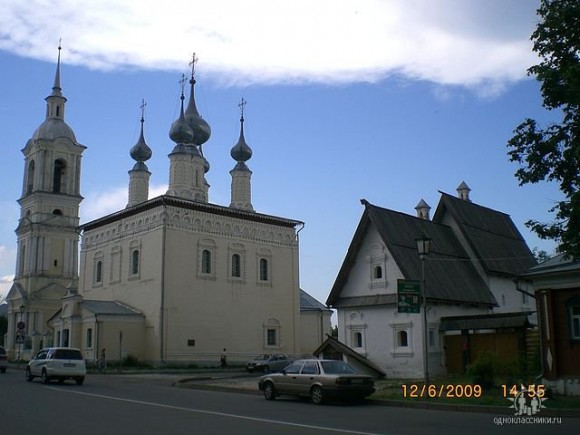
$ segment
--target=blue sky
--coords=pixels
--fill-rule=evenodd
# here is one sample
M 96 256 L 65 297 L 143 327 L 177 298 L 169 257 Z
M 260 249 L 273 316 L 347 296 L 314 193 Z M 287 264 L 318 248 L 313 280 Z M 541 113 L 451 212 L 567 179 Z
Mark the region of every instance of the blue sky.
M 0 174 L 0 278 L 0 297 L 9 290 L 15 269 L 17 223 L 24 165 L 21 150 L 45 117 L 45 97 L 51 93 L 59 42 L 62 37 L 62 90 L 67 99 L 66 120 L 87 150 L 83 154 L 81 223 L 125 207 L 127 201 L 128 171 L 134 163 L 128 151 L 138 140 L 141 98 L 146 99 L 145 138 L 154 155 L 147 163 L 151 173 L 151 197 L 166 192 L 172 143 L 167 134 L 179 111 L 180 75 L 188 72 L 191 53 L 197 52 L 197 105 L 202 116 L 209 122 L 213 134 L 203 149 L 212 167 L 208 175 L 211 203 L 230 204 L 230 171 L 236 164 L 228 154 L 239 135 L 239 100 L 247 99 L 245 137 L 254 154 L 247 163 L 252 171 L 253 204 L 256 211 L 305 221 L 301 234 L 301 287 L 324 303 L 363 211 L 359 199 L 411 214 L 422 197 L 435 211 L 441 191 L 453 194 L 463 180 L 472 188 L 471 199 L 476 203 L 510 214 L 531 248 L 554 251 L 554 243 L 538 240 L 523 224 L 529 219 L 550 221 L 548 210 L 561 197 L 556 185 L 544 183 L 520 187 L 514 176 L 516 165 L 508 161 L 506 144 L 516 126 L 527 116 L 546 124 L 558 116 L 542 110 L 538 82 L 526 76 L 526 69 L 536 61 L 529 38 L 536 24 L 537 0 L 445 0 L 271 1 L 249 0 L 234 6 L 225 1 L 101 1 L 7 0 L 0 18 L 0 66 L 3 88 L 0 104 L 0 123 L 4 168 Z

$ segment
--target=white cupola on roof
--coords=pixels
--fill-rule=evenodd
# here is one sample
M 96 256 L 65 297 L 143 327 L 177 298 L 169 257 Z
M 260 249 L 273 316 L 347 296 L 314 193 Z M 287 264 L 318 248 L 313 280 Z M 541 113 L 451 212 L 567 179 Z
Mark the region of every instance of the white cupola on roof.
M 465 182 L 463 181 L 458 187 L 457 189 L 458 197 L 459 198 L 463 200 L 471 202 L 469 195 L 471 190 Z
M 421 199 L 417 206 L 416 205 L 415 209 L 417 213 L 417 217 L 422 219 L 429 220 L 430 220 L 430 213 L 431 207 L 423 200 L 425 199 Z

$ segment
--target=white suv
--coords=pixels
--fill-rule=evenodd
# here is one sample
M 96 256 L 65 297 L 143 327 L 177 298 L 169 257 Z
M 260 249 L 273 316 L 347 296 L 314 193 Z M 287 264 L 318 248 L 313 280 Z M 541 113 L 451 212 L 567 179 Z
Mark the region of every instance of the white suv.
M 82 385 L 86 374 L 86 364 L 79 349 L 71 348 L 58 347 L 56 348 L 46 348 L 41 350 L 28 364 L 26 368 L 26 380 L 30 382 L 36 377 L 40 377 L 43 383 L 47 383 L 54 379 L 58 380 L 61 383 L 68 379 L 74 379 L 77 385 Z

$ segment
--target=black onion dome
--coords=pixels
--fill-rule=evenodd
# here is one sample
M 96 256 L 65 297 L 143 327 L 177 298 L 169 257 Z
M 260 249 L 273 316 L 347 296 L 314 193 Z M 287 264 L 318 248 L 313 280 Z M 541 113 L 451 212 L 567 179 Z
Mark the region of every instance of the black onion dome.
M 194 78 L 190 79 L 191 86 L 190 95 L 188 106 L 185 112 L 185 119 L 188 125 L 193 131 L 194 137 L 192 142 L 197 145 L 201 145 L 208 141 L 211 135 L 211 129 L 209 125 L 200 115 L 196 106 L 194 87 L 196 82 Z
M 183 104 L 184 97 L 182 93 L 181 98 L 181 104 L 180 115 L 178 119 L 174 121 L 171 127 L 169 134 L 171 140 L 179 144 L 183 144 L 192 143 L 194 136 L 194 132 L 189 126 L 184 117 Z
M 130 155 L 135 161 L 140 162 L 144 162 L 151 158 L 152 154 L 151 148 L 146 144 L 144 137 L 143 128 L 144 120 L 145 119 L 141 118 L 141 127 L 140 136 L 138 141 L 130 150 Z
M 252 150 L 248 145 L 245 140 L 243 127 L 244 119 L 243 115 L 240 119 L 241 126 L 240 130 L 240 134 L 238 142 L 232 147 L 230 154 L 233 159 L 238 162 L 244 162 L 248 160 L 252 157 Z

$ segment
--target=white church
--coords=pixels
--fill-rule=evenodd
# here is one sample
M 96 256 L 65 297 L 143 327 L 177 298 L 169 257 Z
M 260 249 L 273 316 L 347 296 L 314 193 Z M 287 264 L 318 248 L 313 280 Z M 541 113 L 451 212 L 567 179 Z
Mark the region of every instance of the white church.
M 126 208 L 81 225 L 78 219 L 81 201 L 81 159 L 85 148 L 65 121 L 65 98 L 60 87 L 60 49 L 52 93 L 48 96 L 46 117 L 22 150 L 25 160 L 22 195 L 18 201 L 21 212 L 17 229 L 17 262 L 14 282 L 7 297 L 9 323 L 5 346 L 13 358 L 30 359 L 40 348 L 53 345 L 79 347 L 88 361 L 96 361 L 101 350 L 106 349 L 108 359 L 119 360 L 130 355 L 140 360 L 157 364 L 200 362 L 216 362 L 225 347 L 230 359 L 242 361 L 260 353 L 311 354 L 324 340 L 331 329 L 330 310 L 299 288 L 299 232 L 305 224 L 298 220 L 258 213 L 252 207 L 251 172 L 247 163 L 253 154 L 244 137 L 243 99 L 239 140 L 230 151 L 235 164 L 231 172 L 231 203 L 227 206 L 210 203 L 207 176 L 210 166 L 203 153 L 203 145 L 210 139 L 211 127 L 199 114 L 195 100 L 195 61 L 192 68 L 189 100 L 186 108 L 182 91 L 180 116 L 170 127 L 169 135 L 175 146 L 169 155 L 170 167 L 168 190 L 164 195 L 148 200 L 150 174 L 146 162 L 153 154 L 143 135 L 143 116 L 139 140 L 129 151 L 135 163 L 129 174 L 128 202 Z

